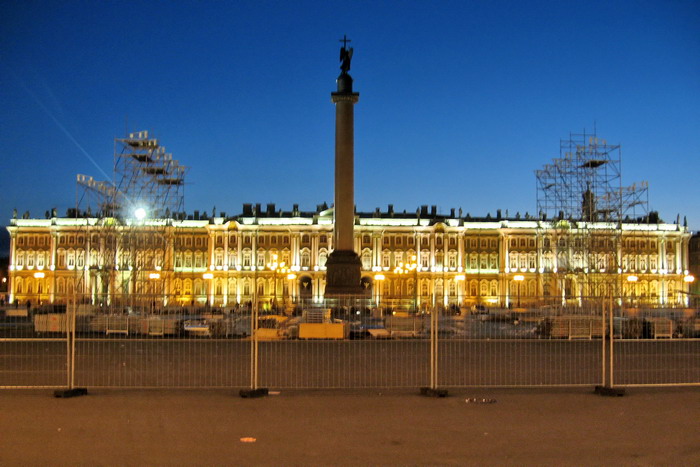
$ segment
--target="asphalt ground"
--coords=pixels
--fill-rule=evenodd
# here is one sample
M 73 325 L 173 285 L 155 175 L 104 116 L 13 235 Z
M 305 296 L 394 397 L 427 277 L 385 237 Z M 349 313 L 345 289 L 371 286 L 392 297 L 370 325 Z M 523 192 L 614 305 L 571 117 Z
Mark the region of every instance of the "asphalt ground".
M 247 465 L 671 465 L 700 465 L 700 388 L 696 388 L 629 389 L 624 397 L 605 397 L 593 394 L 592 388 L 556 390 L 452 390 L 447 398 L 421 397 L 416 390 L 312 391 L 286 391 L 256 399 L 242 399 L 232 390 L 187 391 L 181 390 L 91 390 L 87 396 L 58 400 L 47 390 L 0 390 L 0 466 L 32 465 L 72 466 Z

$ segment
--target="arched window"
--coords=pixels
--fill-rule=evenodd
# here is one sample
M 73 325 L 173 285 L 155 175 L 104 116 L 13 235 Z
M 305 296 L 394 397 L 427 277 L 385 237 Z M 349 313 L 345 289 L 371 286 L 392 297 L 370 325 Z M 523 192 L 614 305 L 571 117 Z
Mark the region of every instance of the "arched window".
M 365 270 L 370 270 L 372 266 L 371 263 L 372 256 L 371 255 L 371 251 L 368 249 L 364 249 L 366 250 L 363 250 L 361 259 L 362 261 L 362 268 Z
M 310 266 L 310 253 L 308 249 L 304 249 L 301 253 L 301 267 L 304 268 L 309 268 Z
M 488 286 L 489 287 L 488 281 L 484 280 L 482 280 L 480 284 L 480 295 L 485 296 L 487 296 L 489 292 Z
M 511 270 L 516 270 L 518 267 L 518 262 L 519 254 L 512 251 L 509 255 L 509 266 Z
M 470 283 L 469 290 L 469 295 L 475 297 L 478 295 L 478 281 L 474 280 L 473 279 Z
M 551 287 L 549 283 L 547 282 L 546 281 L 543 285 L 543 294 L 546 298 L 547 297 L 551 296 Z
M 205 288 L 203 283 L 201 279 L 196 279 L 194 283 L 195 293 L 195 295 L 203 295 L 207 292 L 205 292 Z
M 319 253 L 318 265 L 321 267 L 325 267 L 327 259 L 327 254 L 326 250 L 321 250 Z
M 495 253 L 491 253 L 489 256 L 489 268 L 493 270 L 499 269 L 498 268 L 498 255 Z

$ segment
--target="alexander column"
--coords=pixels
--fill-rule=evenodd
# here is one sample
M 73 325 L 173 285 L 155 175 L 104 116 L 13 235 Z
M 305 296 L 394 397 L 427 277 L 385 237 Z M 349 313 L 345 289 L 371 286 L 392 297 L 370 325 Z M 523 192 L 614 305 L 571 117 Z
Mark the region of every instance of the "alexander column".
M 354 249 L 354 105 L 359 99 L 359 93 L 353 92 L 353 79 L 348 73 L 354 48 L 347 48 L 348 38 L 341 39 L 343 45 L 340 51 L 341 73 L 337 79 L 337 92 L 331 93 L 331 99 L 336 108 L 335 157 L 334 241 L 334 251 L 330 254 L 326 263 L 327 267 L 325 296 L 358 295 L 365 293 L 360 283 L 361 260 Z

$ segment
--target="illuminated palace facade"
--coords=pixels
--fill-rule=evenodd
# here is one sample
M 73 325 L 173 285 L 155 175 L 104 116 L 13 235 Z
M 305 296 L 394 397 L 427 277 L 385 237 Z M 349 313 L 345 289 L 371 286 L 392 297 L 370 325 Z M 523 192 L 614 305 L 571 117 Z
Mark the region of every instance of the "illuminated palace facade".
M 385 212 L 357 213 L 354 232 L 355 250 L 362 260 L 362 281 L 369 297 L 389 304 L 412 298 L 420 307 L 482 304 L 495 307 L 525 307 L 548 303 L 572 306 L 612 296 L 632 306 L 686 306 L 691 279 L 688 271 L 689 229 L 681 224 L 629 222 L 611 225 L 605 223 L 540 220 L 527 217 L 503 218 L 499 215 L 476 219 L 459 214 L 441 215 L 426 206 L 411 214 L 395 213 L 392 206 Z M 333 211 L 322 205 L 315 212 L 279 211 L 274 206 L 244 205 L 242 214 L 234 217 L 179 216 L 175 219 L 121 220 L 89 217 L 33 219 L 13 219 L 8 229 L 11 237 L 9 300 L 21 304 L 64 303 L 77 295 L 90 304 L 106 304 L 143 299 L 158 306 L 208 306 L 230 307 L 255 301 L 291 304 L 303 300 L 322 301 L 325 287 L 325 263 L 333 247 Z

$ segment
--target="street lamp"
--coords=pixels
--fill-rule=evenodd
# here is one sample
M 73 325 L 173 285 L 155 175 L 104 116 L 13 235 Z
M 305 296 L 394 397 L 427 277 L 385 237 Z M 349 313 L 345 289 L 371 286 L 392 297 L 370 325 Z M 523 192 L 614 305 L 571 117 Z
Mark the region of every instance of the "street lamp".
M 376 274 L 374 277 L 374 281 L 377 282 L 377 296 L 376 294 L 377 305 L 379 305 L 382 292 L 381 284 L 385 279 L 385 275 L 383 274 Z
M 273 272 L 273 302 L 276 306 L 277 296 L 277 274 L 279 273 L 286 274 L 289 270 L 284 261 L 278 262 L 278 254 L 272 254 L 272 261 L 267 264 L 267 268 Z
M 517 291 L 517 305 L 519 309 L 521 305 L 521 282 L 524 281 L 524 276 L 519 274 L 513 277 L 513 280 L 517 282 L 518 284 Z
M 411 258 L 411 262 L 407 263 L 400 262 L 398 266 L 394 269 L 394 273 L 400 275 L 407 274 L 413 272 L 414 276 L 414 309 L 417 314 L 418 308 L 418 286 L 417 273 L 418 271 L 417 256 L 412 254 Z
M 161 277 L 160 273 L 156 272 L 153 272 L 148 274 L 148 279 L 152 281 L 158 281 Z M 151 299 L 149 304 L 151 308 L 151 313 L 155 313 L 156 302 L 154 298 L 152 301 Z M 156 291 L 154 287 L 149 287 L 150 291 L 151 291 L 153 296 L 157 296 L 158 291 Z
M 632 305 L 634 305 L 635 293 L 635 288 L 634 283 L 638 282 L 638 276 L 634 275 L 629 275 L 626 280 L 629 284 L 630 282 L 631 292 L 631 297 Z

